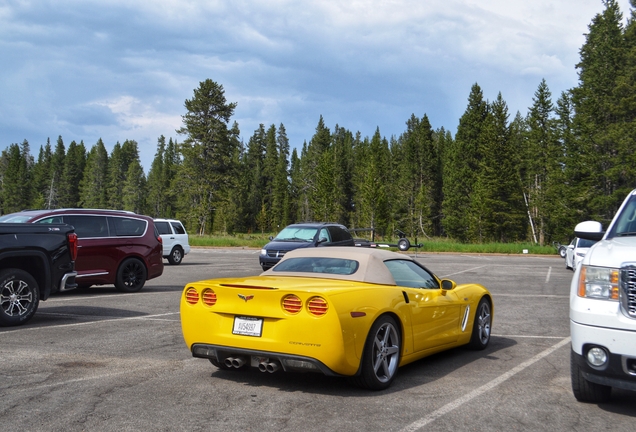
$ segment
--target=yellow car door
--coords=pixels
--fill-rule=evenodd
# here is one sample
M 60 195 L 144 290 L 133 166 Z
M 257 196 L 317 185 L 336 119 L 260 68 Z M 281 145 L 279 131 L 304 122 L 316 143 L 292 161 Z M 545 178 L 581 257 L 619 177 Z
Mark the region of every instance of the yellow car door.
M 423 289 L 403 288 L 408 297 L 411 315 L 414 350 L 416 352 L 456 342 L 458 338 L 460 325 L 460 306 L 456 294 L 452 291 L 444 291 L 440 288 L 434 289 Z
M 456 342 L 459 336 L 460 324 L 460 302 L 454 290 L 443 290 L 438 279 L 434 275 L 413 260 L 398 260 L 384 261 L 392 274 L 398 287 L 402 289 L 408 299 L 408 304 L 411 316 L 414 352 L 425 350 Z

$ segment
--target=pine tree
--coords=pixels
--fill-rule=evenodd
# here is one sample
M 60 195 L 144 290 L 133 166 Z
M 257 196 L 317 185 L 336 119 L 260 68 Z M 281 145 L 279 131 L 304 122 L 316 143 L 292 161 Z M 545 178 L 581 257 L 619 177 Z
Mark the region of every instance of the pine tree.
M 62 174 L 59 187 L 59 198 L 58 205 L 63 208 L 74 208 L 79 206 L 80 198 L 80 190 L 79 186 L 82 178 L 86 162 L 86 150 L 83 142 L 77 143 L 73 140 L 68 148 L 64 163 Z
M 327 202 L 332 192 L 330 183 L 327 178 L 332 167 L 329 166 L 329 155 L 323 155 L 330 149 L 331 141 L 331 133 L 328 127 L 326 127 L 321 114 L 315 133 L 309 143 L 305 148 L 305 152 L 301 156 L 301 167 L 303 182 L 302 191 L 305 196 L 301 197 L 305 200 L 304 207 L 305 212 L 304 216 L 305 220 L 316 220 L 323 219 L 332 212 L 331 203 Z
M 122 199 L 124 206 L 124 210 L 132 211 L 136 213 L 144 213 L 146 196 L 146 179 L 142 168 L 139 159 L 136 158 L 131 160 L 126 173 L 126 179 L 123 188 L 123 194 Z
M 79 203 L 81 208 L 108 208 L 107 194 L 108 174 L 108 153 L 100 137 L 97 142 L 91 149 L 88 154 L 85 167 L 80 185 Z
M 147 202 L 148 214 L 156 218 L 166 216 L 166 198 L 168 191 L 166 190 L 164 165 L 164 161 L 166 149 L 166 141 L 163 135 L 159 137 L 157 144 L 157 150 L 149 171 L 147 179 L 148 197 Z
M 40 147 L 38 158 L 33 170 L 33 189 L 34 193 L 30 208 L 40 209 L 44 209 L 46 206 L 48 194 L 51 182 L 51 173 L 52 151 L 50 141 L 48 138 L 45 147 Z
M 428 236 L 439 232 L 439 221 L 441 209 L 441 163 L 434 138 L 434 134 L 427 115 L 419 119 L 413 113 L 406 124 L 407 129 L 392 148 L 399 160 L 394 166 L 396 181 L 399 185 L 391 196 L 395 197 L 392 207 L 397 211 L 396 217 L 400 220 L 398 229 L 406 231 L 409 236 L 417 236 L 418 231 Z
M 59 208 L 59 195 L 61 191 L 61 186 L 62 176 L 66 155 L 66 149 L 61 136 L 58 136 L 55 149 L 51 159 L 50 174 L 51 181 L 47 192 L 45 198 L 46 203 L 45 206 L 46 209 L 52 209 Z
M 284 125 L 281 123 L 278 128 L 276 140 L 278 157 L 274 175 L 273 186 L 272 208 L 275 212 L 272 218 L 272 225 L 274 229 L 279 230 L 291 223 L 292 218 L 290 206 L 289 173 L 288 171 L 290 146 Z
M 208 79 L 195 88 L 193 98 L 185 101 L 187 112 L 183 117 L 183 127 L 176 132 L 187 136 L 181 147 L 183 161 L 178 175 L 182 193 L 181 210 L 187 215 L 187 219 L 195 222 L 199 233 L 203 234 L 206 229 L 213 226 L 214 211 L 217 205 L 229 199 L 231 179 L 236 175 L 235 158 L 237 142 L 227 126 L 237 103 L 227 103 L 222 85 Z
M 165 209 L 162 215 L 169 218 L 180 217 L 182 215 L 177 215 L 179 191 L 175 185 L 177 177 L 181 164 L 181 160 L 179 150 L 178 151 L 179 144 L 171 138 L 170 138 L 166 147 L 163 164 L 163 173 L 164 189 Z M 183 220 L 186 219 L 184 214 Z
M 622 162 L 618 156 L 618 135 L 615 128 L 620 116 L 616 109 L 621 105 L 617 99 L 616 87 L 626 60 L 625 40 L 622 25 L 622 15 L 616 0 L 604 0 L 605 10 L 593 18 L 585 43 L 580 51 L 581 61 L 576 65 L 579 70 L 579 86 L 571 90 L 575 109 L 574 126 L 584 159 L 582 163 L 589 168 L 590 184 L 587 207 L 597 220 L 609 220 L 624 197 L 624 192 L 621 188 L 620 175 Z
M 580 145 L 580 140 L 576 139 L 573 122 L 574 108 L 572 101 L 572 96 L 570 92 L 562 92 L 555 109 L 556 133 L 560 149 L 559 153 L 558 162 L 562 169 L 554 171 L 555 179 L 555 201 L 552 206 L 553 218 L 552 239 L 561 243 L 568 243 L 572 235 L 572 228 L 579 222 L 590 218 L 587 204 L 589 200 L 588 194 L 591 189 L 589 170 L 587 166 L 583 164 L 584 155 Z
M 527 125 L 526 174 L 523 180 L 524 190 L 528 192 L 528 199 L 533 219 L 536 227 L 539 245 L 543 245 L 553 237 L 553 225 L 552 218 L 554 211 L 551 205 L 558 195 L 556 188 L 561 180 L 560 174 L 561 168 L 560 161 L 562 150 L 558 142 L 557 125 L 554 115 L 554 106 L 551 100 L 551 94 L 546 82 L 542 80 L 537 89 L 526 120 Z
M 460 121 L 455 139 L 447 151 L 444 164 L 443 191 L 444 196 L 442 205 L 444 216 L 443 227 L 448 236 L 463 241 L 472 240 L 470 227 L 475 223 L 469 210 L 472 203 L 471 197 L 474 185 L 479 175 L 479 169 L 481 157 L 479 153 L 483 131 L 488 113 L 488 104 L 483 98 L 482 89 L 475 83 L 471 89 L 468 101 L 468 106 Z
M 332 137 L 333 161 L 334 167 L 333 190 L 335 205 L 332 220 L 340 223 L 346 226 L 350 226 L 351 222 L 351 216 L 353 212 L 353 150 L 355 143 L 352 132 L 336 124 Z
M 296 148 L 294 148 L 291 153 L 289 175 L 290 181 L 289 190 L 290 188 L 289 209 L 290 216 L 289 223 L 303 220 L 302 213 L 302 206 L 303 202 L 301 198 L 303 183 L 301 167 L 301 161 Z
M 263 232 L 266 228 L 266 220 L 262 214 L 263 210 L 263 197 L 265 185 L 263 172 L 266 144 L 266 133 L 263 123 L 259 127 L 250 138 L 248 142 L 247 149 L 242 162 L 242 177 L 241 182 L 243 193 L 241 194 L 244 198 L 245 219 L 244 220 L 249 232 L 259 229 Z
M 107 200 L 109 209 L 122 210 L 124 206 L 122 197 L 123 193 L 123 185 L 125 181 L 125 175 L 124 166 L 126 165 L 123 160 L 121 145 L 118 141 L 114 146 L 109 160 L 108 169 Z
M 518 172 L 518 154 L 514 151 L 508 121 L 509 117 L 507 105 L 499 92 L 497 99 L 490 106 L 489 113 L 483 132 L 480 153 L 482 157 L 480 163 L 480 174 L 474 187 L 471 206 L 474 216 L 473 236 L 481 242 L 493 241 L 506 242 L 523 240 L 525 236 L 526 224 L 524 204 L 522 193 L 516 173 Z
M 2 167 L 2 214 L 6 214 L 23 210 L 28 208 L 30 191 L 30 163 L 29 159 L 30 155 L 23 150 L 28 148 L 28 143 L 25 139 L 21 146 L 17 144 L 12 144 L 6 149 L 2 153 L 0 166 Z
M 381 235 L 388 234 L 390 213 L 387 191 L 390 153 L 387 140 L 381 137 L 378 127 L 371 140 L 365 139 L 354 148 L 355 171 L 354 184 L 355 209 L 354 226 L 360 228 L 371 228 Z

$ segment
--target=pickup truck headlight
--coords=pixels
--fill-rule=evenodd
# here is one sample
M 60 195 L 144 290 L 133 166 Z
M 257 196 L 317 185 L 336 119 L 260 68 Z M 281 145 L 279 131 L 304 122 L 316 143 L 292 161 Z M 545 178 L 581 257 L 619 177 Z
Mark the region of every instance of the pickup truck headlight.
M 583 265 L 579 274 L 578 293 L 579 297 L 607 300 L 615 301 L 619 301 L 619 269 L 602 267 L 589 266 Z

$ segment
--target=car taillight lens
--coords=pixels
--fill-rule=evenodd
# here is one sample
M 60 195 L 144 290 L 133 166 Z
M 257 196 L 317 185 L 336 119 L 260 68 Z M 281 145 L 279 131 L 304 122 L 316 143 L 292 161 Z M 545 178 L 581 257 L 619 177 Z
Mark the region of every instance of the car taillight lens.
M 186 290 L 185 297 L 185 299 L 187 303 L 193 305 L 197 303 L 199 299 L 199 295 L 196 289 L 192 287 L 190 287 L 190 288 Z
M 74 262 L 77 258 L 78 246 L 77 236 L 76 233 L 72 232 L 74 233 L 68 233 L 67 236 L 68 241 L 69 245 L 69 250 L 71 257 L 71 258 Z
M 211 289 L 205 289 L 202 294 L 201 298 L 203 303 L 208 306 L 213 306 L 216 304 L 217 298 L 216 293 Z
M 320 297 L 313 297 L 307 302 L 307 307 L 310 313 L 315 316 L 322 316 L 326 314 L 328 310 L 328 303 L 324 298 Z
M 295 295 L 291 294 L 284 297 L 282 302 L 282 306 L 285 311 L 292 314 L 297 314 L 302 308 L 302 302 L 300 298 Z

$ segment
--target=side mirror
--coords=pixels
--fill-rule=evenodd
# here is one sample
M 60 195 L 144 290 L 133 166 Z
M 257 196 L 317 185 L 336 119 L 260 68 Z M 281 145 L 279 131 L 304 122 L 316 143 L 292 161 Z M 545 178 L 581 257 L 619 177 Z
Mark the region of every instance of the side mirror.
M 449 290 L 453 290 L 456 286 L 456 283 L 453 281 L 448 279 L 444 279 L 441 281 L 442 289 L 447 291 Z
M 575 236 L 580 238 L 589 240 L 598 241 L 602 239 L 605 233 L 602 228 L 601 223 L 594 221 L 585 221 L 576 225 L 575 230 Z
M 271 241 L 275 238 L 273 236 L 269 236 L 269 240 Z

